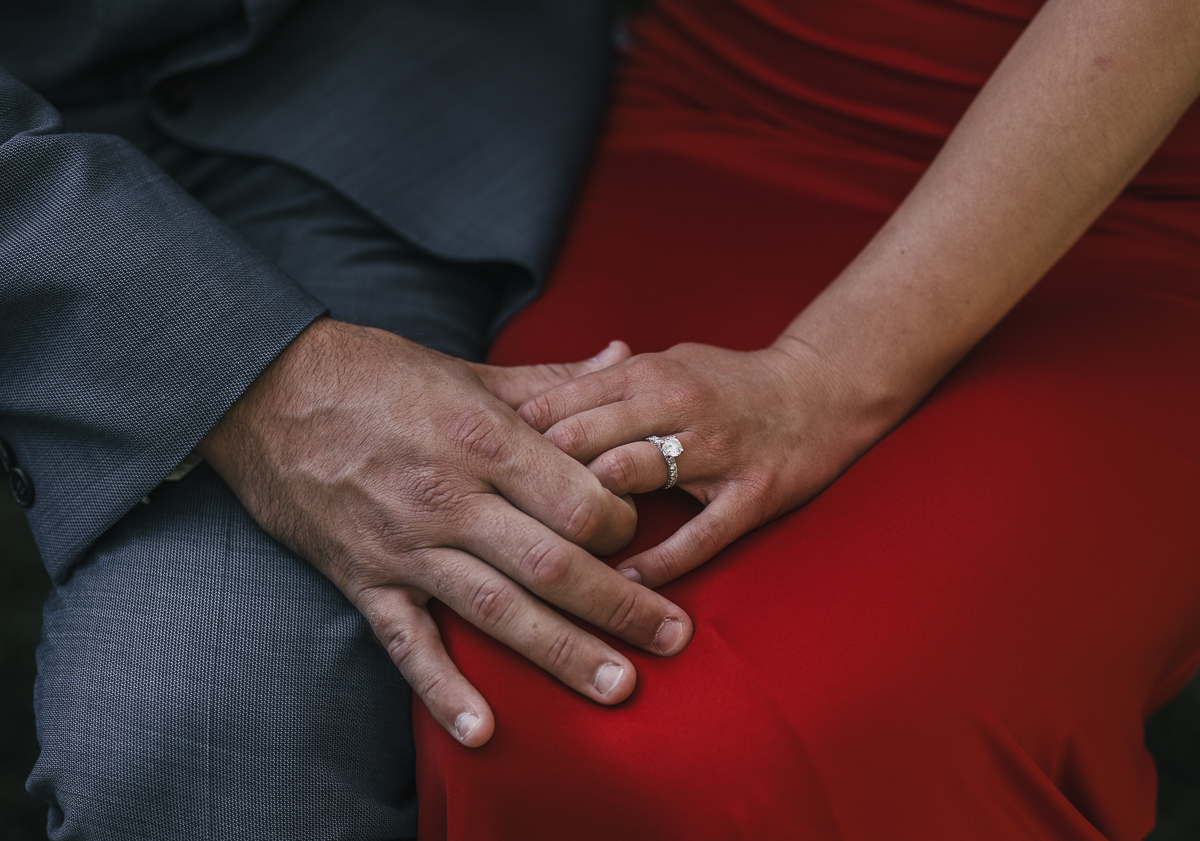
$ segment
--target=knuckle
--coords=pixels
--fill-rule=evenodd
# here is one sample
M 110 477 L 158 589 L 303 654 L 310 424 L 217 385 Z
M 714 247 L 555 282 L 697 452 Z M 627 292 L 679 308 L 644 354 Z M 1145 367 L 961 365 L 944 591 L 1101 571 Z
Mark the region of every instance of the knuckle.
M 761 468 L 747 470 L 741 480 L 742 488 L 739 496 L 752 503 L 756 509 L 765 509 L 771 506 L 769 501 L 775 494 L 776 478 L 770 470 Z
M 406 518 L 398 518 L 379 516 L 372 519 L 369 525 L 381 545 L 387 549 L 402 549 L 411 543 L 412 533 Z
M 653 563 L 657 568 L 661 577 L 665 580 L 673 580 L 679 577 L 688 571 L 688 569 L 681 558 L 673 553 L 667 553 L 665 552 L 658 555 L 658 557 L 653 559 Z
M 779 477 L 773 469 L 767 466 L 754 466 L 745 468 L 727 482 L 712 485 L 705 489 L 705 495 L 710 497 L 709 502 L 728 494 L 727 499 L 737 500 L 725 513 L 721 527 L 711 523 L 697 524 L 704 526 L 706 531 L 724 533 L 727 539 L 730 532 L 742 533 L 765 523 L 785 511 L 786 500 L 780 488 Z
M 675 380 L 686 371 L 687 365 L 680 362 L 672 348 L 668 352 L 644 354 L 634 358 L 631 362 L 633 366 L 633 371 L 640 380 L 653 380 L 659 382 Z
M 413 690 L 431 710 L 435 709 L 443 703 L 451 693 L 452 681 L 449 674 L 440 669 L 417 670 L 412 676 L 401 670 Z
M 663 394 L 663 401 L 668 410 L 674 412 L 686 411 L 704 403 L 707 397 L 707 389 L 702 385 L 693 381 L 682 381 L 675 384 Z
M 706 430 L 705 446 L 710 459 L 719 460 L 723 462 L 736 461 L 740 442 L 740 432 L 727 428 L 717 428 L 710 430 Z
M 381 603 L 378 594 L 391 583 L 394 577 L 393 559 L 398 553 L 389 552 L 386 547 L 381 553 L 373 548 L 368 551 L 342 550 L 330 557 L 328 573 L 342 592 L 362 606 L 370 606 L 371 612 L 367 617 L 375 628 L 376 605 Z
M 649 559 L 651 563 L 658 572 L 658 577 L 663 581 L 673 581 L 687 571 L 682 559 L 671 553 L 663 552 Z
M 706 520 L 699 520 L 694 523 L 691 537 L 698 550 L 708 557 L 720 550 L 724 544 L 723 535 L 716 523 Z
M 563 504 L 567 510 L 563 519 L 560 533 L 562 537 L 578 545 L 587 544 L 599 536 L 603 527 L 604 519 L 604 508 L 600 495 L 605 492 L 598 488 L 593 492 L 588 493 L 583 499 L 566 499 Z
M 614 482 L 617 487 L 624 489 L 633 488 L 639 485 L 640 471 L 638 461 L 631 452 L 624 449 L 613 452 L 607 459 L 606 468 L 606 475 Z
M 552 593 L 560 589 L 566 581 L 570 571 L 570 561 L 562 547 L 547 538 L 538 541 L 528 549 L 518 563 L 518 569 L 524 582 L 535 592 Z
M 406 572 L 416 585 L 414 589 L 425 602 L 432 596 L 442 597 L 448 594 L 463 592 L 468 585 L 468 570 L 462 565 L 449 560 L 438 550 L 420 549 L 408 553 L 406 559 Z
M 572 417 L 555 424 L 547 434 L 552 443 L 567 455 L 573 455 L 581 451 L 586 447 L 588 439 L 588 431 L 584 422 L 577 417 Z
M 504 435 L 496 421 L 496 417 L 489 408 L 480 407 L 464 412 L 449 421 L 446 430 L 451 442 L 465 457 L 474 462 L 482 461 L 489 462 L 502 456 L 507 443 Z
M 606 627 L 615 634 L 620 635 L 631 627 L 639 615 L 643 600 L 639 593 L 631 592 L 626 594 L 616 606 L 610 615 Z
M 453 478 L 429 469 L 407 471 L 400 484 L 399 490 L 405 500 L 420 511 L 438 511 L 440 516 L 450 516 L 464 498 L 463 490 Z M 412 526 L 400 522 L 400 518 L 389 518 L 378 527 L 381 535 L 388 539 L 388 545 L 394 545 L 398 542 L 404 542 L 411 532 Z
M 391 660 L 407 678 L 410 673 L 415 674 L 420 671 L 413 668 L 413 661 L 419 658 L 420 647 L 415 629 L 403 624 L 388 626 L 380 635 L 380 641 Z
M 570 667 L 578 658 L 579 642 L 575 635 L 569 631 L 563 631 L 552 640 L 545 654 L 545 661 L 548 669 L 554 672 L 561 672 Z
M 539 367 L 546 382 L 550 383 L 567 381 L 573 376 L 574 372 L 571 365 L 567 363 L 548 363 Z
M 469 603 L 472 616 L 476 625 L 487 633 L 507 623 L 516 605 L 515 594 L 511 588 L 490 580 L 479 585 L 472 594 Z
M 552 399 L 546 392 L 536 396 L 525 403 L 519 410 L 520 416 L 529 424 L 538 430 L 544 430 L 553 424 L 554 410 Z
M 659 379 L 663 366 L 663 360 L 658 355 L 643 355 L 632 358 L 627 364 L 627 380 L 630 386 L 642 387 Z

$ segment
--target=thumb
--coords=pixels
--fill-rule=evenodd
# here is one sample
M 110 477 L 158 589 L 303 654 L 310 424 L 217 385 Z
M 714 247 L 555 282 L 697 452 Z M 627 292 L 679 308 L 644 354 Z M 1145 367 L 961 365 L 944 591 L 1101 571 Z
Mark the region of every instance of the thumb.
M 632 354 L 628 345 L 622 341 L 613 341 L 595 357 L 578 362 L 506 367 L 467 363 L 493 395 L 515 409 L 541 393 L 565 382 L 603 369 L 629 358 Z

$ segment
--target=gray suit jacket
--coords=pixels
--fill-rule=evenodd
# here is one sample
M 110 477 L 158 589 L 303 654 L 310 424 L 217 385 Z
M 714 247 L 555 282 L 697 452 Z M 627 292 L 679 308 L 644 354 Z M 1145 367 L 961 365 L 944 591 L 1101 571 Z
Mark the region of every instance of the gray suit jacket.
M 30 484 L 28 517 L 52 577 L 62 579 L 89 544 L 169 472 L 264 368 L 324 307 L 204 210 L 124 139 L 86 130 L 95 114 L 114 107 L 141 109 L 159 129 L 192 146 L 277 160 L 300 168 L 344 194 L 395 231 L 438 255 L 465 260 L 501 260 L 522 268 L 532 287 L 548 265 L 589 147 L 607 76 L 608 13 L 602 0 L 194 0 L 182 4 L 169 0 L 0 0 L 0 433 Z

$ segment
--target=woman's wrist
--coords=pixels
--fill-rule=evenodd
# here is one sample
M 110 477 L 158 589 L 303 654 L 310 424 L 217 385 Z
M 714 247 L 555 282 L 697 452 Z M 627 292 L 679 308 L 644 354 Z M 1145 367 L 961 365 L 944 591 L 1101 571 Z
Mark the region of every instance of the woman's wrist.
M 831 481 L 900 422 L 916 401 L 903 400 L 893 384 L 868 376 L 854 366 L 852 359 L 835 348 L 815 344 L 805 336 L 787 331 L 765 350 L 772 362 L 794 386 L 794 416 L 799 419 L 804 440 L 799 443 L 807 453 L 806 461 L 816 460 L 821 463 L 817 472 L 828 474 L 827 481 Z
M 937 378 L 914 376 L 920 367 L 910 349 L 901 347 L 881 348 L 877 338 L 849 328 L 832 335 L 824 331 L 805 331 L 802 324 L 794 324 L 774 342 L 771 348 L 787 357 L 794 376 L 819 379 L 844 428 L 854 431 L 853 437 L 865 450 L 903 419 L 936 383 Z

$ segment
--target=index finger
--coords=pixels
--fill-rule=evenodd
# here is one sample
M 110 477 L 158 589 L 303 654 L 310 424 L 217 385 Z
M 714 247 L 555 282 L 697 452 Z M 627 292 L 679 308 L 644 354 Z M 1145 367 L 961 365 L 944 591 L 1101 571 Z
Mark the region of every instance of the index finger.
M 531 427 L 543 433 L 559 421 L 583 411 L 623 400 L 627 396 L 630 372 L 633 368 L 628 360 L 610 367 L 564 383 L 535 396 L 520 407 L 517 412 Z
M 725 493 L 718 497 L 662 543 L 623 562 L 619 569 L 634 571 L 635 579 L 650 587 L 659 587 L 700 566 L 739 537 L 757 527 L 762 520 L 750 507 L 743 504 L 735 493 Z

